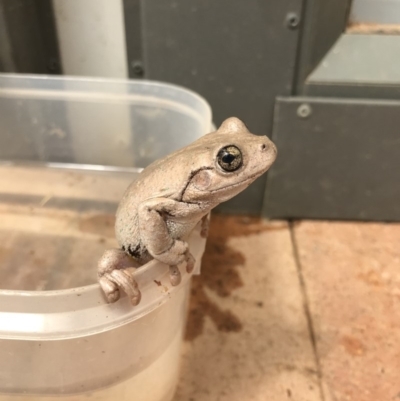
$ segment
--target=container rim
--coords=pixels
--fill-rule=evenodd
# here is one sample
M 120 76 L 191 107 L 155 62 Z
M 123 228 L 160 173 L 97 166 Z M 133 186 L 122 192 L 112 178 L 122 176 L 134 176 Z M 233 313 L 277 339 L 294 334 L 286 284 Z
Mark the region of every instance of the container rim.
M 120 97 L 124 92 L 116 90 L 117 86 L 121 89 L 125 88 L 129 90 L 135 87 L 151 88 L 156 91 L 157 96 L 161 96 L 157 89 L 166 89 L 175 92 L 173 97 L 179 99 L 180 96 L 188 96 L 197 103 L 197 110 L 191 107 L 190 112 L 196 114 L 204 121 L 208 122 L 210 125 L 208 129 L 212 129 L 212 109 L 206 99 L 194 91 L 181 85 L 154 80 L 138 79 L 108 78 L 64 75 L 66 76 L 57 76 L 42 74 L 30 74 L 0 73 L 0 96 L 9 95 L 23 91 L 25 95 L 31 91 L 44 91 L 49 93 L 59 91 L 60 87 L 66 92 L 85 93 L 98 92 L 101 85 L 108 94 L 116 93 Z M 152 93 L 142 93 L 141 96 L 146 97 L 151 97 Z M 63 84 L 70 84 L 68 88 L 62 87 Z M 175 101 L 171 98 L 167 99 L 171 102 Z M 183 102 L 178 105 L 184 107 Z M 81 85 L 81 87 L 75 86 L 75 84 Z
M 0 290 L 0 339 L 40 340 L 44 339 L 51 340 L 78 337 L 109 330 L 137 319 L 162 305 L 177 291 L 190 282 L 190 275 L 186 273 L 184 266 L 180 266 L 182 281 L 178 287 L 171 287 L 169 282 L 168 267 L 154 260 L 136 271 L 135 277 L 142 292 L 142 301 L 134 308 L 126 296 L 122 296 L 120 300 L 114 304 L 107 304 L 98 284 L 64 290 L 42 291 L 24 291 Z M 135 98 L 148 103 L 158 99 L 169 107 L 188 113 L 202 124 L 204 134 L 212 128 L 212 114 L 210 106 L 206 100 L 194 91 L 177 85 L 158 81 L 86 77 L 5 73 L 0 75 L 0 98 L 71 98 L 86 101 L 104 101 L 117 102 L 129 102 Z M 197 226 L 189 239 L 190 249 L 196 260 L 196 269 L 200 268 L 200 262 L 205 246 L 205 239 L 200 237 L 200 230 Z
M 110 330 L 138 319 L 156 309 L 165 303 L 178 291 L 184 286 L 189 284 L 192 274 L 187 273 L 184 264 L 179 266 L 182 276 L 182 282 L 174 288 L 169 281 L 169 267 L 159 262 L 154 260 L 135 270 L 135 278 L 142 293 L 142 299 L 138 306 L 132 306 L 127 296 L 123 294 L 119 300 L 112 304 L 108 304 L 98 284 L 61 290 L 39 291 L 0 290 L 0 339 L 39 340 L 56 340 L 80 337 Z M 206 239 L 200 236 L 201 228 L 199 224 L 192 233 L 188 241 L 192 253 L 196 260 L 195 272 L 199 272 L 202 255 L 204 251 Z

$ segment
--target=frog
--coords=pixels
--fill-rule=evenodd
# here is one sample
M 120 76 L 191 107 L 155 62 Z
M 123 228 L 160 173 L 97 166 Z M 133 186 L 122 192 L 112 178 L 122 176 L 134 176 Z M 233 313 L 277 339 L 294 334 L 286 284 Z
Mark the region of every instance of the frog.
M 181 281 L 180 265 L 185 266 L 187 273 L 192 273 L 195 266 L 195 260 L 189 249 L 188 238 L 196 226 L 201 226 L 201 233 L 203 237 L 207 236 L 211 210 L 220 204 L 229 200 L 244 190 L 272 166 L 277 156 L 277 149 L 274 143 L 266 136 L 251 133 L 244 122 L 235 116 L 224 120 L 218 129 L 201 137 L 188 145 L 147 166 L 130 185 L 125 192 L 116 211 L 115 222 L 115 232 L 118 248 L 106 250 L 99 260 L 97 270 L 99 284 L 109 303 L 117 302 L 123 292 L 128 296 L 132 305 L 138 305 L 141 299 L 141 292 L 134 278 L 134 271 L 152 260 L 156 260 L 168 266 L 169 270 L 169 280 L 172 286 L 177 286 Z

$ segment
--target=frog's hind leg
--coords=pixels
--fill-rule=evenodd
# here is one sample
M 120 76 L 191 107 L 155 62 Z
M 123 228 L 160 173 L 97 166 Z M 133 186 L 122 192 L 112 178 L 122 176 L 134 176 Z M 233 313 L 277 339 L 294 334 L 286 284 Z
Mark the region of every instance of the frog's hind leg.
M 141 265 L 122 250 L 118 249 L 111 249 L 106 251 L 100 259 L 98 265 L 98 280 L 101 287 L 106 296 L 109 303 L 116 302 L 120 297 L 120 290 L 122 289 L 129 297 L 133 305 L 137 305 L 140 301 L 141 295 L 140 291 L 132 273 L 128 268 L 136 268 Z

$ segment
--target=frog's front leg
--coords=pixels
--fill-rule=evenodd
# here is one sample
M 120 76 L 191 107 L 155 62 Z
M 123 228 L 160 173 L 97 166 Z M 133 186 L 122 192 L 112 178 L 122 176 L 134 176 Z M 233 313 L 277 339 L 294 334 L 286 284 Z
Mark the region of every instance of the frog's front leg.
M 116 302 L 120 297 L 120 288 L 127 294 L 130 299 L 132 304 L 136 305 L 140 302 L 141 294 L 132 273 L 127 269 L 139 267 L 139 264 L 122 250 L 118 249 L 111 249 L 106 251 L 105 251 L 98 263 L 98 281 L 107 298 L 109 303 Z
M 195 260 L 189 250 L 188 243 L 182 240 L 173 238 L 167 226 L 166 219 L 183 219 L 188 218 L 194 214 L 199 213 L 199 206 L 195 204 L 190 204 L 173 200 L 166 198 L 155 198 L 144 202 L 140 205 L 138 211 L 140 236 L 148 251 L 155 259 L 170 266 L 170 280 L 172 285 L 178 285 L 181 280 L 181 276 L 178 265 L 186 261 L 186 269 L 188 273 L 192 272 L 195 264 Z

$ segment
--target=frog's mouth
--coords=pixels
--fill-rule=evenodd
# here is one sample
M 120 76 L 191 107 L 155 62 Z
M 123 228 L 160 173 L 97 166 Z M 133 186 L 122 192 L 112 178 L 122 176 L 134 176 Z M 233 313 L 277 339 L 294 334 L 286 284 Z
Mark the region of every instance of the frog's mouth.
M 246 185 L 248 183 L 250 184 L 256 179 L 269 169 L 270 166 L 244 179 L 238 182 L 228 185 L 209 191 L 212 193 L 216 193 L 221 191 L 225 189 L 232 189 L 237 187 Z

